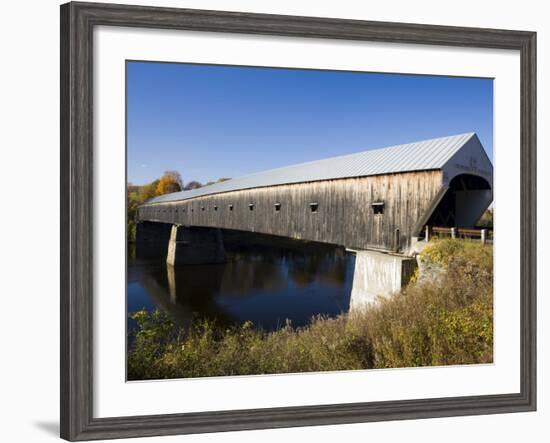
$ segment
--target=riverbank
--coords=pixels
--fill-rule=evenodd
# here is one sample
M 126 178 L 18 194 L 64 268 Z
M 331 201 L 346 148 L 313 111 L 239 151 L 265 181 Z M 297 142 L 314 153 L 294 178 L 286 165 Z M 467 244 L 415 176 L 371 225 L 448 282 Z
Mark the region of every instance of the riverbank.
M 250 321 L 231 328 L 223 328 L 210 321 L 198 321 L 189 329 L 178 328 L 168 316 L 161 311 L 152 312 L 139 311 L 131 315 L 138 327 L 128 358 L 128 379 L 134 380 L 323 371 L 485 363 L 492 362 L 493 336 L 493 298 L 492 247 L 469 241 L 445 239 L 432 242 L 422 253 L 422 261 L 432 272 L 416 276 L 410 284 L 399 293 L 363 311 L 343 314 L 333 318 L 315 317 L 307 327 L 295 328 L 290 324 L 272 332 L 258 331 Z

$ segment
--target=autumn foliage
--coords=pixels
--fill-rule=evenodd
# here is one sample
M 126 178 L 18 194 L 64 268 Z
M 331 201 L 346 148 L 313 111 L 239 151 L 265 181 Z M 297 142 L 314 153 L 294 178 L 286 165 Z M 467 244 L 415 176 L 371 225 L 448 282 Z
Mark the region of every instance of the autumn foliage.
M 127 237 L 130 242 L 135 241 L 135 216 L 138 207 L 146 201 L 157 196 L 169 193 L 182 191 L 183 187 L 181 176 L 177 171 L 166 171 L 160 179 L 155 180 L 151 183 L 140 186 L 135 186 L 128 183 L 127 190 L 128 201 L 127 212 Z
M 169 193 L 178 192 L 182 190 L 182 186 L 181 177 L 178 172 L 172 171 L 166 171 L 163 175 L 158 182 L 156 189 L 156 195 L 161 195 Z

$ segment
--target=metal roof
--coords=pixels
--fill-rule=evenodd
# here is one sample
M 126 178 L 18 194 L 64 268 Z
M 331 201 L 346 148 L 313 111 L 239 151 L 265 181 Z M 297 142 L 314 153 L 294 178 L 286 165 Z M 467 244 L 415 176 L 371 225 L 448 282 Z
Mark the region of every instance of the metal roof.
M 286 184 L 315 181 L 356 177 L 434 169 L 441 169 L 450 158 L 476 134 L 474 133 L 462 134 L 376 149 L 288 166 L 252 174 L 207 186 L 198 189 L 167 194 L 148 200 L 145 204 L 183 200 L 206 195 L 253 188 Z

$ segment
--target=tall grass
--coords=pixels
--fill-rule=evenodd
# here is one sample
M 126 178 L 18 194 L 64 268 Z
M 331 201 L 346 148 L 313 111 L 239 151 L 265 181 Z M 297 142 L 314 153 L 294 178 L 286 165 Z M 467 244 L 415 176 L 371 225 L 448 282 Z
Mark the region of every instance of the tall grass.
M 493 322 L 492 247 L 468 241 L 447 239 L 434 241 L 422 252 L 422 260 L 441 270 L 434 278 L 419 278 L 399 293 L 379 300 L 377 304 L 361 311 L 341 315 L 335 318 L 314 317 L 307 327 L 295 328 L 288 324 L 273 333 L 255 329 L 250 321 L 231 328 L 222 328 L 209 321 L 198 321 L 189 329 L 177 329 L 166 313 L 140 311 L 131 315 L 137 322 L 138 328 L 128 359 L 128 375 L 130 380 L 254 374 L 282 373 L 483 363 L 492 362 L 493 336 Z

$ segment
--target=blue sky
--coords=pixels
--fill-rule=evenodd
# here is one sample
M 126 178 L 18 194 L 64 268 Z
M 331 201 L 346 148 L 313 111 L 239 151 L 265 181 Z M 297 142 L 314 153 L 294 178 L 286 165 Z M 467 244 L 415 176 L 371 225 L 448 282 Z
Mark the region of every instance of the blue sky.
M 128 181 L 135 184 L 144 184 L 160 177 L 165 170 L 178 170 L 185 182 L 197 180 L 203 183 L 223 177 L 235 177 L 276 167 L 402 143 L 467 132 L 476 132 L 491 159 L 493 139 L 493 82 L 489 79 L 464 78 L 286 69 L 235 67 L 145 62 L 127 62 Z

